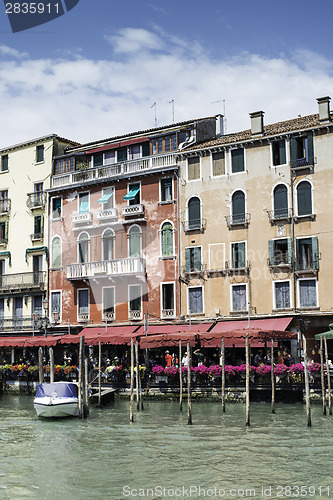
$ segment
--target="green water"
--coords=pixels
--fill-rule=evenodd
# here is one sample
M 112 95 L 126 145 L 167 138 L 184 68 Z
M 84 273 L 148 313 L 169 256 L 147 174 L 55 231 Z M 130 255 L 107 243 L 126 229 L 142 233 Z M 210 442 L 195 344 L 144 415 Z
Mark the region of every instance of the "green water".
M 333 498 L 333 416 L 322 417 L 320 405 L 312 407 L 312 427 L 307 429 L 305 407 L 301 405 L 278 405 L 275 416 L 271 414 L 269 404 L 251 404 L 251 427 L 245 427 L 245 406 L 238 404 L 229 404 L 224 415 L 218 403 L 193 403 L 193 425 L 188 427 L 186 409 L 180 414 L 177 402 L 146 402 L 144 412 L 135 413 L 135 423 L 129 425 L 129 402 L 121 400 L 101 409 L 91 408 L 89 419 L 37 420 L 33 407 L 33 398 L 29 396 L 2 396 L 0 400 L 0 499 L 65 499 L 184 498 L 274 498 Z

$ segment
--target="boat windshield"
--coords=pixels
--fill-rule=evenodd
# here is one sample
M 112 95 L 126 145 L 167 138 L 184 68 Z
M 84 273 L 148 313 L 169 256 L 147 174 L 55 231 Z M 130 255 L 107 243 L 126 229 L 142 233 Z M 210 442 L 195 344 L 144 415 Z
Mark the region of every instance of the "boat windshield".
M 37 385 L 36 397 L 41 397 L 48 396 L 50 397 L 55 394 L 59 397 L 78 397 L 78 387 L 76 384 L 63 382 L 65 383 L 44 383 Z

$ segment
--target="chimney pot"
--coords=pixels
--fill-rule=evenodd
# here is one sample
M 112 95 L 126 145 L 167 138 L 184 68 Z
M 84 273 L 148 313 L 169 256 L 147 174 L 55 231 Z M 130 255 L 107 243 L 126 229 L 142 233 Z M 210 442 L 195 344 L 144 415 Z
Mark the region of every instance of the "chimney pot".
M 331 120 L 330 113 L 330 102 L 331 98 L 328 96 L 324 96 L 326 97 L 317 98 L 318 105 L 319 111 L 319 120 L 322 124 L 324 122 L 328 122 Z
M 251 123 L 251 130 L 252 136 L 262 136 L 264 132 L 264 112 L 262 111 L 258 111 L 256 112 L 250 113 Z

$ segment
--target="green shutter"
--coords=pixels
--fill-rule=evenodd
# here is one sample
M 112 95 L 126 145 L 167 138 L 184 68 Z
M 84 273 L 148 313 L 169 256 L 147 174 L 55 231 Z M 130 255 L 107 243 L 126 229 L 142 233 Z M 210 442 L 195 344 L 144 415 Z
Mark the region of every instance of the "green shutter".
M 194 247 L 193 250 L 193 254 L 194 270 L 199 271 L 203 270 L 202 269 L 201 250 L 201 248 L 199 247 Z
M 297 187 L 297 194 L 298 214 L 299 216 L 312 214 L 312 192 L 310 183 L 306 181 L 302 181 Z
M 162 228 L 162 256 L 172 256 L 173 254 L 173 234 L 172 227 L 171 223 L 165 223 Z
M 246 266 L 246 255 L 245 246 L 245 242 L 240 242 L 242 243 L 238 243 L 238 256 L 239 268 L 245 268 Z
M 312 268 L 318 270 L 319 268 L 319 259 L 318 242 L 318 238 L 316 237 L 312 237 Z
M 191 268 L 191 261 L 190 248 L 185 248 L 185 272 L 190 272 Z
M 272 266 L 274 265 L 275 261 L 275 245 L 274 240 L 270 240 L 268 241 L 269 257 L 269 265 Z
M 279 140 L 279 155 L 280 163 L 281 165 L 286 164 L 286 149 L 285 140 L 281 140 L 280 142 Z
M 41 219 L 40 227 L 41 231 L 41 234 L 44 235 L 44 217 L 42 214 Z
M 313 139 L 313 135 L 312 133 L 307 135 L 307 160 L 309 165 L 313 165 L 314 163 L 314 156 Z
M 8 225 L 9 221 L 5 221 L 5 232 L 4 230 L 5 241 L 8 242 L 8 227 L 9 227 Z
M 292 264 L 293 256 L 293 249 L 292 240 L 289 236 L 287 239 L 288 249 L 288 264 Z
M 231 151 L 232 163 L 232 173 L 235 173 L 244 171 L 244 149 L 236 149 Z
M 298 239 L 296 239 L 296 268 L 297 270 L 301 270 L 301 264 L 300 247 L 300 243 Z
M 240 215 L 245 215 L 245 196 L 243 192 L 241 191 L 237 191 L 233 194 L 232 201 L 232 214 L 233 216 Z
M 294 168 L 297 166 L 297 143 L 296 138 L 291 138 L 290 144 L 291 158 L 291 163 Z

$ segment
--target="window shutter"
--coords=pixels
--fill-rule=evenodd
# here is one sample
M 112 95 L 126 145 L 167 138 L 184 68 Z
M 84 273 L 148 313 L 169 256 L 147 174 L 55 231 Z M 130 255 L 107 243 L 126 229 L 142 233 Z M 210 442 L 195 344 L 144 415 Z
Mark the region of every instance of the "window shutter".
M 185 272 L 190 272 L 191 268 L 191 261 L 190 248 L 185 248 Z
M 194 266 L 194 270 L 199 271 L 203 270 L 202 269 L 201 252 L 201 248 L 199 247 L 194 247 L 193 250 L 193 256 Z
M 319 268 L 319 259 L 318 242 L 318 238 L 316 237 L 312 237 L 312 268 L 318 270 Z
M 286 164 L 286 149 L 285 140 L 281 140 L 280 142 L 279 140 L 279 147 L 280 163 L 281 165 Z
M 195 197 L 189 200 L 188 207 L 188 219 L 190 223 L 193 222 L 201 220 L 200 206 L 200 202 L 199 198 Z
M 288 205 L 288 198 L 287 187 L 283 185 L 277 185 L 274 191 L 274 208 L 275 214 L 273 215 L 278 216 L 287 215 Z
M 246 267 L 246 263 L 245 246 L 245 242 L 240 242 L 242 243 L 238 243 L 238 256 L 239 266 L 240 268 L 244 268 Z
M 299 216 L 304 215 L 310 215 L 312 212 L 312 197 L 311 186 L 309 182 L 305 181 L 302 181 L 297 187 L 297 194 L 298 210 L 298 214 Z
M 44 234 L 44 217 L 42 214 L 40 224 L 40 231 L 43 236 Z
M 289 236 L 287 239 L 288 250 L 287 248 L 288 254 L 288 264 L 292 264 L 293 256 L 293 249 L 292 240 Z
M 269 256 L 269 265 L 272 266 L 274 265 L 275 261 L 275 249 L 275 245 L 273 240 L 269 240 L 268 242 Z
M 4 234 L 5 238 L 5 242 L 8 242 L 8 225 L 9 221 L 5 221 Z
M 290 144 L 291 158 L 291 163 L 292 167 L 296 167 L 297 165 L 297 143 L 296 138 L 291 138 Z
M 235 192 L 232 198 L 232 214 L 233 216 L 237 215 L 241 215 L 245 214 L 245 196 L 243 192 L 242 191 L 238 191 L 236 192 Z
M 301 270 L 302 267 L 301 264 L 300 245 L 300 243 L 298 239 L 296 239 L 296 266 L 297 270 Z
M 307 135 L 307 160 L 309 165 L 313 165 L 314 163 L 314 154 L 313 139 L 313 135 L 312 133 Z
M 231 151 L 232 163 L 232 173 L 235 173 L 244 171 L 244 149 L 236 149 Z

